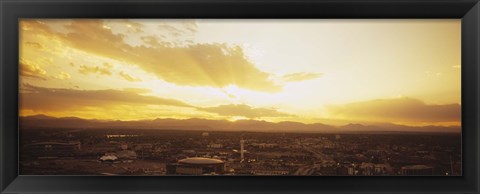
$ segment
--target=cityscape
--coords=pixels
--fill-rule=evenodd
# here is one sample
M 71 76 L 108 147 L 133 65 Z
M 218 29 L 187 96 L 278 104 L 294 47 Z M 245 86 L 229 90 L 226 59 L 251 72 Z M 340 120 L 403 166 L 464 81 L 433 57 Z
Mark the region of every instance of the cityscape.
M 300 133 L 288 132 L 280 133 L 245 131 L 178 130 L 158 129 L 94 129 L 77 128 L 71 129 L 57 128 L 35 128 L 23 127 L 21 133 L 21 174 L 30 175 L 164 175 L 196 175 L 285 176 L 289 175 L 296 176 L 409 176 L 417 175 L 428 176 L 461 176 L 461 154 L 460 133 L 374 131 L 366 132 L 344 131 L 340 133 Z M 363 127 L 353 125 L 347 128 Z M 35 118 L 42 120 L 49 118 Z M 34 118 L 24 119 L 30 121 Z
M 363 19 L 353 20 L 331 19 L 43 19 L 19 19 L 18 95 L 19 175 L 161 176 L 462 176 L 462 166 L 461 19 Z

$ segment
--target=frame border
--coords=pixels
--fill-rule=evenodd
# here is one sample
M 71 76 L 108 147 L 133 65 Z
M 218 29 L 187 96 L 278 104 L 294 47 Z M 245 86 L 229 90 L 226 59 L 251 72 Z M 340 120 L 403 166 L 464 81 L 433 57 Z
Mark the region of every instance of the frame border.
M 480 5 L 479 0 L 295 0 L 117 0 L 0 0 L 0 58 L 1 62 L 0 71 L 0 193 L 100 193 L 113 192 L 117 193 L 148 192 L 171 193 L 344 193 L 383 193 L 387 192 L 404 193 L 479 193 L 480 155 L 479 149 L 480 103 L 480 78 Z M 140 176 L 110 177 L 88 176 L 18 176 L 17 142 L 18 106 L 18 18 L 251 18 L 287 18 L 370 19 L 374 18 L 399 19 L 421 18 L 425 19 L 444 18 L 462 18 L 462 135 L 463 176 L 455 177 L 150 177 Z

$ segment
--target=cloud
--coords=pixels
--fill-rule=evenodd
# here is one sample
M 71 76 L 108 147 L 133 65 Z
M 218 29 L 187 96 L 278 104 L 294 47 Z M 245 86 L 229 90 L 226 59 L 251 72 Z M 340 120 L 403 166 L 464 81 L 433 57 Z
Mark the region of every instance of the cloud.
M 111 110 L 118 110 L 120 115 L 122 107 L 126 110 L 130 110 L 135 107 L 146 112 L 162 112 L 162 109 L 147 107 L 153 105 L 169 106 L 176 110 L 180 108 L 189 108 L 191 112 L 200 111 L 204 113 L 213 113 L 222 116 L 241 116 L 252 119 L 266 117 L 291 117 L 292 115 L 280 112 L 272 108 L 255 108 L 244 104 L 238 105 L 231 104 L 227 105 L 222 105 L 214 107 L 197 107 L 175 99 L 164 98 L 153 96 L 147 96 L 152 91 L 140 88 L 127 88 L 120 90 L 109 89 L 107 90 L 88 90 L 55 88 L 46 88 L 24 83 L 20 88 L 19 102 L 20 110 L 47 113 L 63 112 L 69 114 L 69 113 L 96 114 L 110 114 L 109 118 L 116 112 Z M 92 110 L 98 110 L 106 112 L 97 113 L 92 112 Z
M 65 72 L 62 72 L 57 75 L 53 77 L 57 78 L 55 79 L 66 80 L 71 79 L 71 75 Z
M 196 20 L 180 20 L 182 21 L 184 25 L 182 26 L 186 27 L 184 28 L 191 32 L 194 33 L 192 32 L 197 32 L 198 26 L 198 22 L 197 24 Z
M 25 45 L 32 47 L 39 50 L 44 50 L 45 48 L 45 46 L 37 42 L 34 42 L 29 41 L 25 42 Z
M 200 110 L 209 112 L 214 113 L 215 113 L 222 116 L 241 116 L 253 119 L 253 118 L 268 117 L 284 117 L 293 116 L 288 114 L 280 112 L 274 109 L 264 108 L 253 108 L 247 105 L 243 104 L 237 104 L 239 105 L 232 104 L 228 104 L 230 105 L 222 105 L 214 107 L 200 108 L 197 109 Z
M 318 78 L 323 74 L 317 73 L 309 73 L 301 72 L 299 73 L 287 74 L 282 76 L 282 79 L 287 82 L 297 82 L 314 79 Z
M 22 31 L 33 31 L 40 34 L 45 34 L 49 35 L 52 32 L 48 25 L 44 24 L 46 23 L 39 20 L 31 19 L 22 19 L 20 22 L 20 27 Z
M 129 32 L 136 33 L 142 33 L 143 31 L 144 25 L 140 23 L 129 20 L 122 20 L 125 24 L 129 31 Z
M 444 105 L 427 104 L 417 99 L 409 98 L 386 99 L 381 99 L 359 102 L 350 103 L 342 105 L 336 105 L 327 107 L 331 115 L 353 119 L 389 122 L 461 122 L 461 108 L 460 104 L 442 104 Z
M 182 29 L 180 29 L 174 26 L 166 24 L 161 24 L 157 26 L 158 29 L 163 32 L 167 32 L 171 34 L 171 35 L 175 35 L 177 36 L 182 34 L 183 33 Z
M 126 80 L 132 82 L 136 82 L 143 81 L 139 78 L 137 78 L 130 75 L 129 74 L 122 71 L 118 73 L 120 74 L 119 75 Z
M 63 111 L 84 109 L 90 107 L 102 107 L 128 105 L 163 105 L 183 107 L 189 107 L 193 108 L 193 106 L 178 100 L 142 95 L 146 91 L 141 89 L 137 90 L 132 89 L 120 90 L 115 90 L 111 89 L 107 90 L 86 90 L 70 89 L 48 88 L 40 87 L 27 84 L 21 85 L 20 104 L 21 109 L 24 109 L 38 111 Z
M 142 88 L 124 88 L 123 91 L 134 92 L 132 93 L 143 94 L 150 93 L 151 91 L 150 89 Z
M 137 65 L 147 72 L 151 72 L 161 79 L 178 85 L 191 86 L 208 86 L 220 88 L 226 87 L 230 85 L 235 85 L 241 88 L 265 92 L 278 92 L 282 90 L 282 86 L 275 83 L 270 79 L 273 75 L 260 70 L 250 61 L 246 57 L 241 47 L 237 46 L 231 46 L 224 44 L 194 44 L 182 46 L 170 46 L 157 41 L 162 44 L 154 48 L 145 46 L 132 46 L 124 42 L 125 35 L 115 34 L 108 27 L 104 27 L 104 23 L 100 20 L 73 20 L 71 24 L 64 26 L 68 29 L 69 33 L 64 34 L 52 32 L 49 28 L 41 25 L 42 23 L 33 23 L 39 27 L 41 33 L 48 33 L 52 36 L 62 39 L 62 42 L 74 48 L 100 56 L 113 59 L 130 64 Z M 83 72 L 101 71 L 87 68 Z M 149 38 L 152 42 L 155 39 Z M 165 25 L 161 25 L 166 29 Z
M 80 65 L 78 72 L 85 75 L 90 74 L 97 74 L 106 75 L 110 75 L 112 74 L 110 70 L 106 68 L 98 66 L 92 66 Z
M 19 31 L 21 43 L 20 52 L 24 52 L 25 49 L 30 49 L 32 48 L 41 51 L 47 52 L 51 54 L 57 55 L 64 52 L 61 44 L 62 38 L 52 31 L 48 25 L 43 21 L 32 19 L 21 19 L 19 23 L 20 29 L 20 33 Z M 59 21 L 58 19 L 53 22 Z
M 157 37 L 153 36 L 143 36 L 142 35 L 141 40 L 148 45 L 152 46 L 153 47 L 158 47 L 163 45 L 159 42 L 159 41 Z
M 114 67 L 112 64 L 106 62 L 102 64 L 104 65 L 103 66 L 106 68 L 110 69 Z
M 161 22 L 157 25 L 157 29 L 160 30 L 160 33 L 163 33 L 164 36 L 185 36 L 192 35 L 197 32 L 198 28 L 198 24 L 197 24 L 196 20 L 190 19 L 184 19 L 180 20 L 170 21 L 165 22 Z
M 33 78 L 39 79 L 46 80 L 46 76 L 47 72 L 39 66 L 30 61 L 24 59 L 20 59 L 20 64 L 19 71 L 20 76 L 28 77 Z

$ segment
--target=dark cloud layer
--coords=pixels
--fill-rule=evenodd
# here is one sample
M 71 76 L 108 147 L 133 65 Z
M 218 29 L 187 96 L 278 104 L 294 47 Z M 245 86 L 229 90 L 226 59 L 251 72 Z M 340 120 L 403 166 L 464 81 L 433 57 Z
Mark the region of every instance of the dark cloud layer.
M 337 116 L 343 116 L 354 119 L 365 119 L 395 122 L 460 122 L 461 118 L 461 108 L 460 104 L 444 104 L 440 105 L 430 104 L 426 104 L 419 100 L 411 98 L 399 98 L 395 99 L 382 99 L 351 103 L 342 105 L 330 106 L 329 109 L 330 113 Z
M 37 111 L 62 111 L 88 107 L 103 107 L 113 105 L 164 105 L 186 107 L 194 107 L 186 103 L 172 99 L 141 95 L 142 91 L 136 91 L 131 89 L 127 90 L 87 90 L 65 89 L 46 88 L 34 86 L 27 84 L 21 86 L 20 105 L 21 109 L 27 109 Z
M 178 100 L 144 95 L 147 91 L 141 89 L 129 88 L 122 90 L 89 90 L 67 89 L 49 88 L 39 87 L 27 84 L 21 85 L 20 106 L 21 109 L 37 111 L 44 111 L 48 112 L 55 111 L 80 110 L 87 107 L 104 107 L 126 105 L 162 105 L 182 107 L 192 108 L 206 112 L 215 113 L 221 116 L 243 116 L 248 118 L 275 117 L 291 116 L 291 115 L 279 112 L 275 109 L 261 108 L 254 108 L 247 105 L 223 105 L 215 107 L 197 107 Z

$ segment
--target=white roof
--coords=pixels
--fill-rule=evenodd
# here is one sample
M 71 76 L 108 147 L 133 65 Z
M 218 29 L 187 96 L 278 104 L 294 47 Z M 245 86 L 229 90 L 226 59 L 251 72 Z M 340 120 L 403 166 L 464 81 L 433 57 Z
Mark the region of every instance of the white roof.
M 115 160 L 119 159 L 115 156 L 111 155 L 105 155 L 103 156 L 99 159 L 103 161 L 108 160 Z
M 196 157 L 191 157 L 193 158 L 188 158 L 177 161 L 180 163 L 187 164 L 223 164 L 224 162 L 224 161 L 217 159 L 210 158 Z

